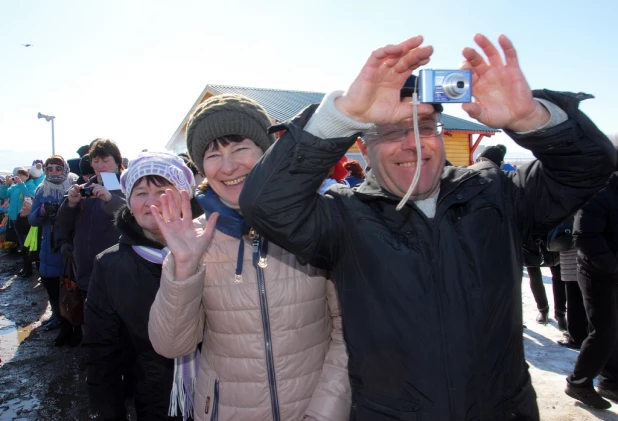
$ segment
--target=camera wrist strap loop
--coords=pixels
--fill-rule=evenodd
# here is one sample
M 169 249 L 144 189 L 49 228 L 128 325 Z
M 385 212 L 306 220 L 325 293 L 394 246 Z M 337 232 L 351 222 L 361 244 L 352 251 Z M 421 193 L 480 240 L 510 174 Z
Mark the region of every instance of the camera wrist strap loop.
M 413 180 L 408 190 L 402 199 L 397 206 L 395 210 L 400 211 L 404 207 L 418 183 L 420 177 L 420 173 L 422 164 L 422 156 L 420 136 L 418 125 L 418 98 L 417 89 L 416 86 L 412 97 L 413 107 L 413 120 L 414 134 L 416 146 L 417 162 Z M 415 80 L 418 81 L 418 78 Z

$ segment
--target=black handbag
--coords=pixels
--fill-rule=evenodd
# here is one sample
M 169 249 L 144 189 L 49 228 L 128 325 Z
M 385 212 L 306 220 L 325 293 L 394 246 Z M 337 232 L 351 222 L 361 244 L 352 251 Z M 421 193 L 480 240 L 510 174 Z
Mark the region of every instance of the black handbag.
M 537 236 L 523 246 L 523 265 L 526 267 L 550 267 L 560 264 L 560 257 L 559 253 L 550 251 L 548 250 L 543 237 Z
M 538 249 L 539 248 L 532 249 L 525 246 L 522 248 L 523 252 L 523 266 L 528 267 L 540 267 L 543 262 L 543 257 Z
M 556 266 L 560 264 L 560 254 L 557 252 L 550 251 L 547 247 L 546 243 L 542 239 L 538 239 L 537 242 L 539 249 L 543 259 L 541 266 L 544 267 L 549 267 Z
M 74 326 L 81 326 L 84 322 L 84 303 L 83 296 L 77 285 L 73 267 L 73 259 L 70 257 L 65 260 L 65 266 L 62 274 L 60 278 L 60 292 L 59 297 L 60 311 L 60 315 L 67 320 Z
M 569 218 L 553 229 L 553 230 L 549 232 L 547 240 L 547 249 L 552 252 L 560 252 L 570 250 L 573 246 L 573 238 L 572 234 L 573 228 L 573 218 Z

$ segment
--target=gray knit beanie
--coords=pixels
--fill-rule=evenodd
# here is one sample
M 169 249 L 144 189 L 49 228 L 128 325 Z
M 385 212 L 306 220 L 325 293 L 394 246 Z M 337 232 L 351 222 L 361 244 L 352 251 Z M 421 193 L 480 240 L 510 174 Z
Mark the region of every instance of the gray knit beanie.
M 241 95 L 233 94 L 215 95 L 199 105 L 190 118 L 187 127 L 186 138 L 187 148 L 191 159 L 204 175 L 203 157 L 208 145 L 217 138 L 232 135 L 239 135 L 254 141 L 264 152 L 274 143 L 275 139 L 273 135 L 266 132 L 271 122 L 264 108 L 251 99 Z

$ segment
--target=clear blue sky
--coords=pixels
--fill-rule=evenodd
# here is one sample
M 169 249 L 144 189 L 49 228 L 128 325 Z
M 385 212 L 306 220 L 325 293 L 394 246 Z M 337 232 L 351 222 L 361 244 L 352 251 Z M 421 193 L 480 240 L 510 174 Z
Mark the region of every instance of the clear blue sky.
M 357 1 L 317 0 L 308 2 L 232 0 L 160 1 L 119 1 L 6 1 L 0 2 L 0 56 L 0 168 L 9 168 L 51 155 L 50 123 L 36 119 L 38 112 L 55 115 L 56 152 L 68 158 L 76 157 L 75 149 L 99 136 L 115 139 L 124 155 L 132 158 L 143 148 L 161 151 L 207 83 L 326 92 L 346 88 L 373 49 L 389 43 L 394 43 L 420 33 L 435 50 L 430 68 L 456 68 L 462 59 L 461 49 L 473 45 L 472 36 L 479 31 L 494 40 L 503 32 L 513 40 L 530 87 L 589 92 L 597 98 L 583 103 L 581 108 L 608 134 L 618 133 L 618 122 L 614 106 L 618 93 L 615 73 L 618 68 L 618 6 L 612 1 L 533 0 L 508 1 Z M 503 138 L 494 138 L 486 143 L 506 142 L 511 157 L 520 154 L 516 146 Z M 458 106 L 449 106 L 445 112 L 460 117 L 468 117 Z

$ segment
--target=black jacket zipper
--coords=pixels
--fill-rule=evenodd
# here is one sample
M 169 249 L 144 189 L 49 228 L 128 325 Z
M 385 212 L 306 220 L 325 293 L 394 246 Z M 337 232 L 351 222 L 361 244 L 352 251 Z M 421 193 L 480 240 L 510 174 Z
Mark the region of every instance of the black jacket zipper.
M 280 417 L 274 362 L 269 314 L 263 269 L 266 265 L 267 245 L 267 240 L 258 236 L 253 241 L 253 264 L 256 270 L 257 276 L 262 322 L 264 332 L 265 350 L 266 362 L 269 385 L 271 400 L 271 405 L 273 417 L 273 421 L 280 421 Z
M 215 380 L 214 390 L 214 394 L 213 411 L 211 417 L 211 421 L 218 421 L 218 416 L 219 396 L 219 381 Z

